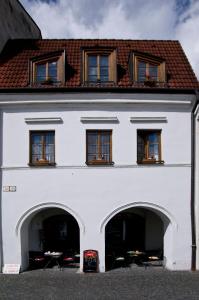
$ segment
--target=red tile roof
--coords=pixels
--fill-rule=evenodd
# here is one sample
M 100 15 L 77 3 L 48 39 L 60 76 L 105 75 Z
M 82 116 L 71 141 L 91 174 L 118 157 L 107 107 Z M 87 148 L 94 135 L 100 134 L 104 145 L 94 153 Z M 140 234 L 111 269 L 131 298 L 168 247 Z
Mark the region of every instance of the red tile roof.
M 83 86 L 81 80 L 81 48 L 100 46 L 105 48 L 108 47 L 112 47 L 117 49 L 117 82 L 116 87 L 125 88 L 136 88 L 141 86 L 131 80 L 129 69 L 129 56 L 130 52 L 136 51 L 145 53 L 162 58 L 166 62 L 167 83 L 159 86 L 161 88 L 183 88 L 190 89 L 199 87 L 197 79 L 179 42 L 177 41 L 155 40 L 96 40 L 83 40 L 79 39 L 73 40 L 51 40 L 10 40 L 7 44 L 0 56 L 0 88 L 22 88 L 26 87 L 32 88 L 29 79 L 29 70 L 30 60 L 35 57 L 48 54 L 53 52 L 66 50 L 66 83 L 61 87 L 72 87 L 74 88 Z M 48 88 L 49 86 L 42 86 L 42 88 Z

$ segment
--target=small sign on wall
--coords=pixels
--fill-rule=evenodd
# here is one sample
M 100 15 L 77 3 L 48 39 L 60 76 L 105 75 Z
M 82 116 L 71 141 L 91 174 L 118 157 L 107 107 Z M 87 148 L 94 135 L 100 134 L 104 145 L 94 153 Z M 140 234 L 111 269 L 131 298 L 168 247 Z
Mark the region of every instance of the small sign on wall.
M 3 192 L 16 192 L 16 186 L 3 186 Z
M 3 274 L 19 274 L 20 270 L 20 264 L 5 264 L 3 268 Z

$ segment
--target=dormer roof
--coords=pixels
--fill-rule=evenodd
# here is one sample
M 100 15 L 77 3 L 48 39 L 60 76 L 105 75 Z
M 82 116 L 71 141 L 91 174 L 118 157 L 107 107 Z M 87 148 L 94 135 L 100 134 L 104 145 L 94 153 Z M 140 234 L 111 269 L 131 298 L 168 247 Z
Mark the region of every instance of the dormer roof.
M 132 53 L 141 53 L 147 57 L 156 57 L 165 62 L 166 82 L 160 88 L 189 89 L 193 89 L 198 88 L 198 81 L 184 52 L 179 42 L 171 40 L 125 40 L 103 39 L 68 39 L 66 40 L 44 39 L 42 40 L 10 40 L 5 47 L 0 57 L 0 88 L 33 88 L 30 81 L 30 62 L 41 57 L 45 58 L 50 57 L 55 53 L 65 53 L 65 80 L 59 85 L 54 88 L 73 88 L 84 87 L 82 80 L 82 50 L 87 49 L 116 49 L 117 79 L 114 87 L 123 89 L 128 88 L 136 88 L 140 87 L 139 83 L 133 81 L 131 75 L 129 64 L 129 58 Z M 42 85 L 42 88 L 49 88 L 49 85 Z M 101 87 L 98 84 L 97 88 Z

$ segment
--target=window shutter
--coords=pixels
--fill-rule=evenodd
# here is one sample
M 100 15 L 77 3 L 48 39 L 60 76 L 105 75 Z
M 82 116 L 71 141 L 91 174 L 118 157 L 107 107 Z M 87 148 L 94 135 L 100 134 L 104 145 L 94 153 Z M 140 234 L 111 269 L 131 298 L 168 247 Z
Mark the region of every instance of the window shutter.
M 116 83 L 117 81 L 117 63 L 116 54 L 116 50 L 115 50 L 111 52 L 109 58 L 109 81 L 112 81 Z

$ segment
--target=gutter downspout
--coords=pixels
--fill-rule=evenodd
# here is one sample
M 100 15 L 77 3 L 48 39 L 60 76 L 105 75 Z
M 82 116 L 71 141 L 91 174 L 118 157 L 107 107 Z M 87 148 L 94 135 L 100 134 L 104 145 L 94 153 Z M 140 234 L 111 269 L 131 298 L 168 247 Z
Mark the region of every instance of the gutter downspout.
M 193 108 L 191 112 L 191 221 L 192 241 L 192 246 L 191 244 L 192 250 L 191 265 L 191 269 L 192 271 L 196 271 L 196 233 L 195 214 L 195 144 L 196 146 L 195 139 L 196 141 L 195 135 L 196 131 L 195 120 L 195 113 L 197 106 L 199 103 L 199 94 L 197 90 L 195 90 L 196 98 Z

